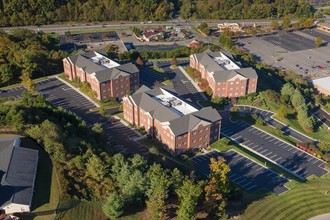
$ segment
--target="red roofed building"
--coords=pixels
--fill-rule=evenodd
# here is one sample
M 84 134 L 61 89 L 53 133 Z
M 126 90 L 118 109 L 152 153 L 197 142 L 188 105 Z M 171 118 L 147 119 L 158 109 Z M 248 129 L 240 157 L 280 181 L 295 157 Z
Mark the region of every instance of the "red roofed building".
M 148 30 L 143 32 L 143 40 L 148 42 L 150 41 L 164 39 L 164 31 L 160 28 L 153 30 Z
M 201 44 L 199 41 L 195 40 L 194 40 L 188 44 L 188 47 L 191 48 L 198 48 L 202 45 Z

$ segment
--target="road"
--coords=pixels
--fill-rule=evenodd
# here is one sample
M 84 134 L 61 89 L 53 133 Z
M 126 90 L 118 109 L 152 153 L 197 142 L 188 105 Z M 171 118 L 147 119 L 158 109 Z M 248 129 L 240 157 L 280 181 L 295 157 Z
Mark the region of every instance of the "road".
M 119 29 L 135 27 L 144 27 L 161 26 L 176 25 L 184 27 L 196 27 L 202 22 L 206 22 L 210 26 L 215 26 L 219 23 L 229 22 L 228 20 L 211 20 L 213 21 L 205 20 L 201 20 L 193 22 L 189 21 L 179 20 L 168 20 L 170 21 L 151 22 L 153 23 L 143 22 L 132 22 L 128 21 L 120 22 L 116 22 L 112 21 L 100 23 L 75 23 L 69 22 L 65 24 L 42 25 L 38 27 L 36 26 L 5 27 L 1 29 L 5 30 L 3 31 L 9 32 L 14 29 L 27 29 L 31 30 L 47 32 L 48 33 L 53 32 L 59 34 L 63 34 L 68 31 L 75 31 L 99 29 L 105 28 L 110 29 Z M 232 22 L 245 23 L 245 25 L 252 25 L 255 23 L 259 25 L 269 25 L 273 20 L 264 20 L 235 20 L 229 21 Z M 281 22 L 281 20 L 278 21 Z
M 315 117 L 321 121 L 330 129 L 330 114 L 325 111 L 319 107 L 315 107 L 312 111 L 312 113 Z

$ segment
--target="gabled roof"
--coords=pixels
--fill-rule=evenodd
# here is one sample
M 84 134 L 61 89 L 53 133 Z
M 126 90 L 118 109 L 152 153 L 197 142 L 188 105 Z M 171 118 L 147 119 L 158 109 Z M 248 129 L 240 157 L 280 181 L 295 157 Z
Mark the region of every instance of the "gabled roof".
M 162 32 L 164 31 L 160 28 L 153 30 L 148 30 L 143 32 L 143 35 L 147 38 L 149 38 L 156 35 L 164 33 Z
M 221 120 L 221 117 L 217 111 L 211 107 L 207 107 L 200 110 L 196 110 L 188 114 L 182 115 L 176 113 L 168 107 L 160 103 L 153 98 L 163 94 L 164 94 L 163 90 L 170 93 L 174 95 L 176 92 L 165 90 L 164 88 L 160 88 L 148 89 L 148 87 L 142 87 L 133 94 L 133 95 L 129 97 L 134 103 L 146 112 L 147 112 L 154 118 L 161 122 L 169 122 L 169 127 L 175 135 L 179 135 L 187 132 L 193 129 L 200 123 L 207 124 L 212 123 L 216 121 Z
M 169 126 L 172 131 L 175 135 L 180 135 L 188 132 L 189 131 L 194 130 L 194 129 L 199 123 L 208 124 L 221 120 L 221 117 L 218 112 L 214 109 L 210 107 L 205 107 L 207 108 L 204 108 L 199 111 L 188 114 L 180 118 L 170 121 L 170 125 Z
M 123 75 L 122 76 L 139 72 L 139 69 L 132 63 L 128 63 L 121 65 L 114 63 L 117 65 L 110 68 L 107 68 L 106 66 L 95 63 L 90 59 L 100 54 L 106 57 L 107 57 L 106 51 L 102 50 L 97 50 L 99 51 L 83 52 L 78 52 L 76 55 L 68 57 L 67 59 L 71 61 L 73 65 L 74 65 L 82 69 L 88 74 L 94 74 L 95 72 L 95 77 L 98 81 L 99 82 L 103 82 L 114 79 L 115 78 L 121 75 Z
M 257 78 L 257 76 L 256 71 L 252 68 L 251 67 L 247 68 L 241 68 L 235 64 L 235 68 L 231 69 L 226 69 L 219 64 L 215 60 L 216 57 L 223 57 L 221 53 L 229 59 L 232 61 L 233 57 L 231 53 L 227 51 L 223 52 L 213 52 L 209 50 L 207 50 L 202 53 L 196 54 L 194 54 L 194 55 L 198 62 L 202 64 L 209 73 L 213 73 L 213 75 L 214 81 L 219 82 L 224 82 L 233 78 L 238 75 L 248 79 Z
M 3 207 L 8 204 L 13 203 L 21 204 L 26 205 L 30 205 L 33 192 L 33 186 L 36 173 L 38 157 L 38 151 L 30 149 L 14 146 L 17 145 L 14 141 L 19 141 L 19 137 L 13 137 L 11 138 L 4 138 L 0 139 L 0 195 L 0 207 Z

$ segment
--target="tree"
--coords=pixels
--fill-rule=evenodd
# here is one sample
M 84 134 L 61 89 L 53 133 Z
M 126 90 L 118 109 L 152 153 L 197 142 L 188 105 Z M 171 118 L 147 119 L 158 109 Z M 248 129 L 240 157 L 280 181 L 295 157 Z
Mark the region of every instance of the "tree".
M 121 196 L 116 192 L 112 192 L 107 199 L 107 201 L 102 207 L 102 209 L 105 215 L 111 219 L 116 219 L 122 215 L 123 213 L 124 202 Z
M 198 201 L 199 198 L 202 193 L 202 186 L 203 182 L 199 182 L 195 183 L 194 181 L 190 179 L 185 179 L 182 186 L 176 190 L 177 195 L 180 203 L 177 212 L 177 219 L 180 220 L 187 220 L 187 219 L 191 220 L 196 219 L 196 208 Z
M 107 172 L 107 167 L 104 163 L 97 155 L 93 155 L 88 161 L 87 166 L 86 164 L 86 169 L 88 173 L 89 177 L 90 176 L 97 181 L 101 181 L 103 179 Z
M 202 22 L 198 27 L 199 30 L 206 35 L 209 35 L 210 31 L 210 30 L 206 22 Z
M 282 119 L 286 118 L 287 116 L 287 110 L 285 106 L 283 105 L 281 105 L 276 114 L 276 116 Z
M 285 17 L 282 22 L 282 23 L 284 30 L 288 30 L 289 29 L 291 25 L 291 21 L 289 17 Z
M 315 38 L 315 42 L 314 40 L 315 45 L 317 48 L 321 46 L 323 42 L 323 39 L 320 37 Z
M 99 107 L 99 112 L 102 117 L 105 117 L 107 112 L 106 111 L 105 107 L 102 105 Z
M 174 56 L 171 61 L 171 65 L 174 66 L 176 66 L 178 62 L 177 61 L 176 56 Z
M 146 202 L 148 210 L 148 212 L 151 218 L 152 219 L 156 220 L 161 219 L 165 216 L 166 212 L 166 200 L 168 197 L 169 188 L 170 184 L 169 177 L 166 170 L 162 169 L 160 165 L 159 164 L 155 164 L 151 166 L 150 167 L 147 173 L 147 178 L 149 182 L 149 185 L 147 191 L 146 189 L 146 194 L 148 198 L 147 202 Z
M 141 57 L 142 56 L 138 56 L 137 61 L 136 59 L 136 64 L 140 66 L 142 66 L 143 65 L 143 61 Z
M 204 204 L 207 211 L 209 213 L 212 215 L 216 215 L 218 219 L 226 219 L 227 215 L 225 209 L 226 203 L 226 198 L 230 191 L 229 180 L 227 175 L 230 170 L 229 166 L 226 164 L 226 160 L 222 157 L 218 157 L 217 160 L 215 158 L 211 158 L 210 163 L 210 172 L 206 186 L 204 187 L 205 195 L 205 202 Z
M 326 153 L 330 151 L 330 143 L 329 142 L 321 141 L 318 145 L 318 147 L 320 150 L 321 151 L 324 153 Z
M 271 22 L 271 28 L 274 30 L 278 30 L 279 29 L 279 25 L 278 21 L 274 20 Z

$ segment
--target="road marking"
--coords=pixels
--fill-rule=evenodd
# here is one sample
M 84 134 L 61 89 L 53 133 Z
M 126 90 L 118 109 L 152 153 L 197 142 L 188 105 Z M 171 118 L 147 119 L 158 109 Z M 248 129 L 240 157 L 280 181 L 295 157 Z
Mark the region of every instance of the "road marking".
M 260 166 L 258 169 L 255 170 L 258 171 L 264 168 L 265 167 Z
M 268 151 L 266 148 L 265 150 L 264 150 L 261 152 L 259 153 L 262 154 Z
M 271 154 L 273 153 L 271 152 L 270 152 L 265 155 L 263 156 L 267 156 L 266 157 Z
M 282 159 L 282 157 L 280 157 L 274 160 L 276 163 L 277 161 Z
M 250 190 L 256 187 L 258 185 L 254 185 L 251 187 L 247 188 L 247 190 Z
M 275 154 L 268 159 L 272 159 L 272 158 L 277 156 L 277 154 Z

